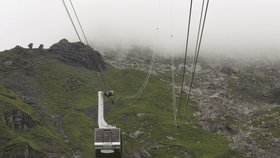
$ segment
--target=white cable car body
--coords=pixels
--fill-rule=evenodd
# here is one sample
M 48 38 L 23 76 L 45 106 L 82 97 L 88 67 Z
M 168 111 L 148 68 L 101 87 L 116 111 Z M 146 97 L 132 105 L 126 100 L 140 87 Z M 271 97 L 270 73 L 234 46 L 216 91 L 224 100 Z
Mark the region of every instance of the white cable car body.
M 106 156 L 121 157 L 122 142 L 121 139 L 121 130 L 120 128 L 116 128 L 116 126 L 109 125 L 105 120 L 104 117 L 104 95 L 108 96 L 113 94 L 111 93 L 113 92 L 107 92 L 99 91 L 98 94 L 98 126 L 100 127 L 95 129 L 95 136 L 94 143 L 96 155 L 96 157 L 104 157 Z

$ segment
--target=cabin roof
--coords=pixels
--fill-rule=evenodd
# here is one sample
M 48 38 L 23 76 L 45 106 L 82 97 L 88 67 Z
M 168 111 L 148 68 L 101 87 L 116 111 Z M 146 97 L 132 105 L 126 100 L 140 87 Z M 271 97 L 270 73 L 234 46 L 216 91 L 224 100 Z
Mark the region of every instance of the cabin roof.
M 112 142 L 121 142 L 121 135 L 120 137 L 121 133 L 120 134 L 121 130 L 118 128 L 106 129 L 102 129 L 99 128 L 95 129 L 95 143 Z

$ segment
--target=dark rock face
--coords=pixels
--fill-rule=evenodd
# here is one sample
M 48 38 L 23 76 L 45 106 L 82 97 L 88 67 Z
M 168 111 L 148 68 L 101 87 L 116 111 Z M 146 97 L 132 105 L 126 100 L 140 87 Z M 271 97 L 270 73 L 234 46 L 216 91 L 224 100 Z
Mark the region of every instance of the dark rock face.
M 47 156 L 45 154 L 40 152 L 33 149 L 27 144 L 14 144 L 6 147 L 3 153 L 3 158 L 47 158 Z
M 49 50 L 59 55 L 59 60 L 60 60 L 65 63 L 73 65 L 79 65 L 84 66 L 90 69 L 98 71 L 101 71 L 106 69 L 105 63 L 99 53 L 90 47 L 85 45 L 84 44 L 80 42 L 72 43 L 68 42 L 65 38 L 57 43 L 51 46 Z
M 19 110 L 12 110 L 14 111 L 9 111 L 4 114 L 4 120 L 6 125 L 10 128 L 16 130 L 25 130 L 34 127 L 36 124 L 29 115 Z

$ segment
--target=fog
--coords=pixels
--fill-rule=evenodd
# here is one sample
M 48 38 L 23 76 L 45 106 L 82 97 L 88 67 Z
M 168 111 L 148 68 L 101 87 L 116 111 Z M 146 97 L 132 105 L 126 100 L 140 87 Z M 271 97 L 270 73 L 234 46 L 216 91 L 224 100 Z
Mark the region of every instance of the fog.
M 189 6 L 189 0 L 78 0 L 73 0 L 75 7 L 90 43 L 90 45 L 97 49 L 112 48 L 126 48 L 135 45 L 149 47 L 159 52 L 168 53 L 183 54 L 185 47 L 185 43 Z M 280 29 L 280 0 L 210 0 L 209 10 L 202 43 L 201 54 L 222 54 L 231 56 L 240 55 L 256 55 L 260 54 L 268 56 L 274 54 L 280 54 Z M 73 28 L 64 8 L 61 0 L 1 0 L 0 3 L 0 50 L 10 49 L 16 45 L 20 45 L 25 47 L 32 42 L 36 46 L 42 43 L 46 48 L 63 38 L 73 42 L 78 40 Z M 193 52 L 198 26 L 199 14 L 202 0 L 194 0 L 194 8 L 193 19 L 191 28 L 190 51 Z M 70 10 L 69 2 L 66 0 L 67 4 Z

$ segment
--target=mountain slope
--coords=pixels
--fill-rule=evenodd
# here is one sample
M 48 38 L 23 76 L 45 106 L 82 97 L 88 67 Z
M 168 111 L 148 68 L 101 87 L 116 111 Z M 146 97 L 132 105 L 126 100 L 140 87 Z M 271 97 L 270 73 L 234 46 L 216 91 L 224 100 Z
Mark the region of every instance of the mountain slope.
M 0 53 L 0 85 L 1 89 L 0 100 L 1 105 L 0 112 L 1 118 L 0 153 L 5 157 L 17 157 L 12 153 L 18 153 L 21 157 L 28 148 L 30 157 L 94 157 L 93 132 L 97 125 L 97 91 L 104 88 L 95 70 L 101 70 L 105 79 L 109 85 L 116 93 L 116 103 L 112 104 L 108 99 L 105 108 L 107 121 L 122 128 L 124 140 L 124 157 L 138 157 L 144 154 L 148 157 L 189 157 L 193 158 L 242 157 L 241 153 L 231 150 L 229 146 L 230 142 L 223 135 L 217 135 L 202 129 L 193 113 L 198 111 L 197 106 L 190 106 L 187 110 L 187 122 L 183 123 L 179 129 L 174 126 L 170 85 L 157 76 L 152 76 L 148 86 L 143 96 L 137 99 L 131 97 L 141 86 L 146 74 L 136 70 L 122 70 L 106 65 L 99 54 L 95 51 L 80 43 L 69 43 L 65 39 L 47 49 L 26 49 L 19 47 Z M 85 54 L 92 60 L 86 60 Z

